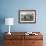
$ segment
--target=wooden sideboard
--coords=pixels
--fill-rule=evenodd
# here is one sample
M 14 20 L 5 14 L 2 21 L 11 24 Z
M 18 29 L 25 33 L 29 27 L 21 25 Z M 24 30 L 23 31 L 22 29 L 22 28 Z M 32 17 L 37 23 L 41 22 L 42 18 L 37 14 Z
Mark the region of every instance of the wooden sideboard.
M 37 33 L 39 35 L 25 35 L 26 32 L 11 32 L 11 35 L 8 35 L 6 31 L 4 34 L 4 46 L 43 46 L 43 35 L 39 32 L 34 32 L 32 33 Z

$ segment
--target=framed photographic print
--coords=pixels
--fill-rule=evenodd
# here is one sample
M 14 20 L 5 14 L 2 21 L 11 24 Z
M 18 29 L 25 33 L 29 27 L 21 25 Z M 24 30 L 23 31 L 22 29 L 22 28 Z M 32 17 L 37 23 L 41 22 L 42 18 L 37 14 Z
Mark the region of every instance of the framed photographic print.
M 19 23 L 36 23 L 36 10 L 19 10 Z

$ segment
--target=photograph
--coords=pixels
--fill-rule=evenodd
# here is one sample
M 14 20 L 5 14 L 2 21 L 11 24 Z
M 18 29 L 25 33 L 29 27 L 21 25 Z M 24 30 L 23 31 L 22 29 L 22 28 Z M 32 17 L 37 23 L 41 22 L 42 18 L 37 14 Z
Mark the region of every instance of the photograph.
M 19 10 L 19 23 L 36 23 L 36 10 Z

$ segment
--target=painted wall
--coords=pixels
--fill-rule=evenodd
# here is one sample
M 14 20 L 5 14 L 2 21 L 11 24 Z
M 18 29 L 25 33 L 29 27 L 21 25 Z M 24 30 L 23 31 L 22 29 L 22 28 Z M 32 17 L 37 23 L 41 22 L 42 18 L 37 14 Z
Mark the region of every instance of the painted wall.
M 38 31 L 42 32 L 46 31 L 46 25 L 45 27 L 46 21 L 45 22 L 46 18 L 46 1 L 44 0 L 45 1 L 41 0 L 1 0 L 1 15 L 0 16 L 5 17 L 5 18 L 8 17 L 13 17 L 15 19 L 15 23 L 14 26 L 11 27 L 11 31 L 31 31 L 29 32 L 34 31 Z M 18 21 L 18 10 L 22 10 L 20 9 L 30 9 L 28 10 L 35 9 L 36 11 L 36 20 L 37 18 L 36 24 L 19 24 Z M 7 29 L 9 28 L 5 25 L 2 25 L 2 30 L 1 28 L 2 32 L 9 31 Z

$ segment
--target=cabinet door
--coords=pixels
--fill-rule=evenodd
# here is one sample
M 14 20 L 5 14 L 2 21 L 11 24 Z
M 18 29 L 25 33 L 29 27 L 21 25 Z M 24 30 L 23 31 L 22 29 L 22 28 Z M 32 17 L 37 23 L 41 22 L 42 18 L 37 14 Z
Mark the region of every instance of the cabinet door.
M 24 46 L 43 46 L 43 41 L 41 40 L 24 40 Z
M 23 46 L 23 40 L 5 40 L 4 42 L 4 46 Z
M 5 40 L 4 42 L 4 46 L 15 46 L 16 45 L 16 41 L 14 40 Z
M 24 46 L 24 40 L 16 40 L 16 46 Z

